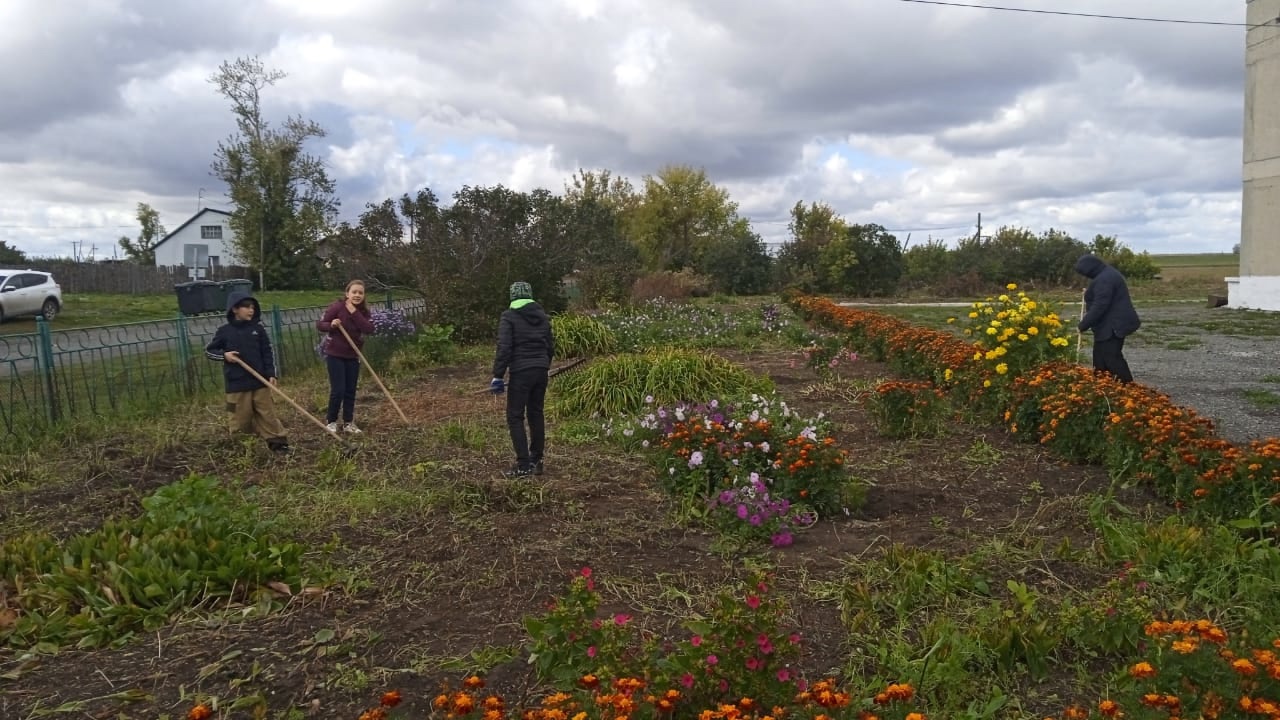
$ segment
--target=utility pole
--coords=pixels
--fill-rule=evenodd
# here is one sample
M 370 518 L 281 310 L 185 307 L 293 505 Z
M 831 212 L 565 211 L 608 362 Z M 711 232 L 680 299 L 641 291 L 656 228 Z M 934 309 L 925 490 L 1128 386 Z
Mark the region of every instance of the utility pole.
M 976 239 L 980 242 L 982 238 L 982 215 L 979 211 L 977 219 L 977 230 Z

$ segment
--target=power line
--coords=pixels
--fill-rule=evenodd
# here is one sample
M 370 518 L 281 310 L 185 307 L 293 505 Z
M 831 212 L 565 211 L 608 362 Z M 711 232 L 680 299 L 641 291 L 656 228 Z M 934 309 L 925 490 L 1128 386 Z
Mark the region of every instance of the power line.
M 1275 26 L 1280 23 L 1280 17 L 1271 23 L 1255 24 L 1219 21 L 1197 20 L 1118 15 L 1024 8 L 953 2 L 941 0 L 899 0 L 904 2 L 942 6 L 1014 12 L 1089 18 L 1147 22 L 1198 25 L 1254 28 Z
M 26 225 L 0 225 L 0 229 L 41 230 L 88 229 L 113 229 L 136 228 L 138 224 L 130 225 L 65 225 L 61 226 L 45 225 L 38 226 Z

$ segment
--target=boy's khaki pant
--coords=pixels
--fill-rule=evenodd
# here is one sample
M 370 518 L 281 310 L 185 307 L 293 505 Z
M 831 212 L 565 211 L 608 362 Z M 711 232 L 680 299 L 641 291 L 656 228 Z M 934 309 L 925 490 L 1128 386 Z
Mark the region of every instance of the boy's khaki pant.
M 226 397 L 227 409 L 230 413 L 230 426 L 231 432 L 251 433 L 268 441 L 285 439 L 286 432 L 276 413 L 272 390 L 264 387 L 256 390 L 236 393 L 228 393 Z

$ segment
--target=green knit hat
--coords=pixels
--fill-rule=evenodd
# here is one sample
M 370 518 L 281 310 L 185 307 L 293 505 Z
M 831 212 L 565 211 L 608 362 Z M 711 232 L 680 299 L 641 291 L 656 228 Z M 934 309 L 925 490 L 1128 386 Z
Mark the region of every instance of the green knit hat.
M 533 295 L 531 285 L 527 282 L 521 281 L 517 281 L 511 284 L 509 291 L 509 298 L 513 301 L 519 299 L 532 299 Z

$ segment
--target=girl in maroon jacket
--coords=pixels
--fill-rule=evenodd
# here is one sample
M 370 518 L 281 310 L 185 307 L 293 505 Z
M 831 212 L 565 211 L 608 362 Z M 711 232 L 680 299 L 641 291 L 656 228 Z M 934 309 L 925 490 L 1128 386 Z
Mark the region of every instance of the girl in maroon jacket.
M 337 432 L 340 408 L 345 429 L 349 433 L 361 433 L 354 421 L 354 407 L 360 363 L 356 348 L 363 348 L 364 336 L 375 332 L 370 311 L 365 300 L 366 289 L 362 280 L 351 280 L 346 287 L 344 297 L 330 305 L 317 323 L 317 329 L 328 334 L 322 343 L 330 384 L 330 393 L 326 421 L 330 431 Z M 339 326 L 344 329 L 356 346 L 351 347 Z

